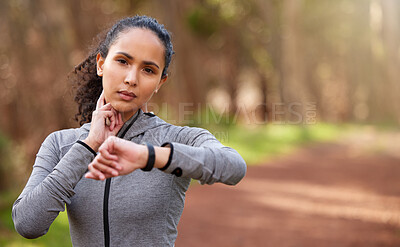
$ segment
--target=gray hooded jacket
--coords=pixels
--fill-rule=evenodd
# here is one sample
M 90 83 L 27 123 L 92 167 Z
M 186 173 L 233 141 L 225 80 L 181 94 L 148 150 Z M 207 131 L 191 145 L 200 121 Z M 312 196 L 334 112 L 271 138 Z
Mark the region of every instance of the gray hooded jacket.
M 71 238 L 74 246 L 173 246 L 177 236 L 177 226 L 184 207 L 185 193 L 189 186 L 191 178 L 199 180 L 202 184 L 220 182 L 230 185 L 238 183 L 245 175 L 246 165 L 241 156 L 233 149 L 222 145 L 210 132 L 200 128 L 180 127 L 169 124 L 154 115 L 139 111 L 136 115 L 126 122 L 117 135 L 139 144 L 150 143 L 157 146 L 169 144 L 172 149 L 168 167 L 164 170 L 154 169 L 147 173 L 139 169 L 127 175 L 101 181 L 83 178 L 88 165 L 95 157 L 95 152 L 78 140 L 86 139 L 90 129 L 90 124 L 84 124 L 81 128 L 57 131 L 49 135 L 42 144 L 36 158 L 30 178 L 21 194 L 13 205 L 12 216 L 16 230 L 25 238 L 36 238 L 45 234 L 58 214 L 67 207 Z

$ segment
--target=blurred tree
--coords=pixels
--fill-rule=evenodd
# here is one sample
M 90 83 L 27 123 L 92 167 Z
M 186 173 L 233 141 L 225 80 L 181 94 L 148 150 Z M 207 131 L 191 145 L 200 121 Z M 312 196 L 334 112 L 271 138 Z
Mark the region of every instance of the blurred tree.
M 386 80 L 386 84 L 391 89 L 388 95 L 389 97 L 389 109 L 393 110 L 395 116 L 398 123 L 400 123 L 400 83 L 399 85 L 400 72 L 399 68 L 400 64 L 400 24 L 400 2 L 396 0 L 381 0 L 382 14 L 382 37 L 385 57 L 384 64 L 386 71 L 384 79 Z
M 367 122 L 400 122 L 399 77 L 400 3 L 395 0 L 226 0 L 115 0 L 72 0 L 68 1 L 32 0 L 9 0 L 0 2 L 0 124 L 0 129 L 31 159 L 20 167 L 29 171 L 36 152 L 42 140 L 51 132 L 59 129 L 79 126 L 73 119 L 76 109 L 70 84 L 66 80 L 67 73 L 87 55 L 89 47 L 98 32 L 110 26 L 115 20 L 128 15 L 145 14 L 155 17 L 171 31 L 176 52 L 170 71 L 170 80 L 153 100 L 156 112 L 168 104 L 168 111 L 175 114 L 166 120 L 176 123 L 184 122 L 183 110 L 193 110 L 191 118 L 195 115 L 195 111 L 207 106 L 207 100 L 215 96 L 223 114 L 223 105 L 229 105 L 230 115 L 239 113 L 239 119 L 246 119 L 254 110 L 257 118 L 267 124 L 275 120 L 298 120 L 298 115 L 288 114 L 289 105 L 296 104 L 294 109 L 304 117 L 310 104 L 315 106 L 319 121 L 342 122 L 354 121 Z M 275 110 L 283 110 L 287 115 L 279 115 Z M 278 104 L 285 109 L 276 109 Z
M 303 2 L 302 0 L 284 0 L 282 3 L 282 56 L 281 64 L 282 70 L 282 79 L 281 77 L 282 88 L 283 102 L 287 103 L 294 102 L 303 102 L 305 96 L 304 94 L 305 88 L 303 84 L 303 76 L 302 74 L 304 70 L 302 67 L 303 63 L 299 60 L 304 56 L 301 53 L 302 48 L 301 39 L 301 10 Z

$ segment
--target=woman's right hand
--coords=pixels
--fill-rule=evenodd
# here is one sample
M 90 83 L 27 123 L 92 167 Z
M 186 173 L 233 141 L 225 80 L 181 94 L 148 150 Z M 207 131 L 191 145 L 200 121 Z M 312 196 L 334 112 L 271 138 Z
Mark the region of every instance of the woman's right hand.
M 93 111 L 92 116 L 91 125 L 88 137 L 83 141 L 88 145 L 95 151 L 97 152 L 101 144 L 110 136 L 115 136 L 124 124 L 122 118 L 121 113 L 117 112 L 111 105 L 110 103 L 105 104 L 104 90 L 100 96 L 97 102 L 95 111 Z M 106 124 L 106 120 L 110 124 L 108 125 Z

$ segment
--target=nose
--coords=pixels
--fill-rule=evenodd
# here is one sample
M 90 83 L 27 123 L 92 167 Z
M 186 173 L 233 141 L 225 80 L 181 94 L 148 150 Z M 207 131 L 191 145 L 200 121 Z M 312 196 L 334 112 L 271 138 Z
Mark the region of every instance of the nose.
M 137 86 L 138 80 L 137 74 L 138 76 L 138 74 L 135 68 L 132 68 L 132 69 L 128 71 L 127 75 L 126 75 L 124 83 L 134 87 Z

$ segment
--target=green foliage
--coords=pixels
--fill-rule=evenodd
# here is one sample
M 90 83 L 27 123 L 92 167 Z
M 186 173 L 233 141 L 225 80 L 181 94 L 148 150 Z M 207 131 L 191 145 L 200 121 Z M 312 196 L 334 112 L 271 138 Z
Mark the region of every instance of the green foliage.
M 249 165 L 253 165 L 265 161 L 269 158 L 279 154 L 285 154 L 289 153 L 295 148 L 303 144 L 310 142 L 322 142 L 336 139 L 342 131 L 340 127 L 338 126 L 327 124 L 319 124 L 307 126 L 289 125 L 277 125 L 272 124 L 268 125 L 255 127 L 237 126 L 233 126 L 224 132 L 220 129 L 216 131 L 212 130 L 213 134 L 224 144 L 233 148 L 238 151 Z
M 17 247 L 21 246 L 38 247 L 51 246 L 64 247 L 68 247 L 72 246 L 69 233 L 69 228 L 67 216 L 67 212 L 61 212 L 51 226 L 48 233 L 40 238 L 31 240 L 23 238 L 15 231 L 11 216 L 12 203 L 17 198 L 17 193 L 13 192 L 4 192 L 0 194 L 1 198 L 0 205 L 0 246 L 7 247 Z
M 7 185 L 9 176 L 6 174 L 9 172 L 10 168 L 9 162 L 10 162 L 9 152 L 10 150 L 10 140 L 7 139 L 0 131 L 0 192 Z
M 7 147 L 8 141 L 6 137 L 0 132 L 0 152 L 1 152 Z
M 15 231 L 11 216 L 12 205 L 18 195 L 19 191 L 10 190 L 11 186 L 16 189 L 18 180 L 16 174 L 16 167 L 20 167 L 24 162 L 23 153 L 17 145 L 0 133 L 0 246 L 8 247 L 25 246 L 39 247 L 42 246 L 72 246 L 69 234 L 69 227 L 66 212 L 60 213 L 60 214 L 52 225 L 48 233 L 44 236 L 34 240 L 29 240 L 22 237 Z
M 265 160 L 272 156 L 279 154 L 286 154 L 302 144 L 309 142 L 317 142 L 333 140 L 339 137 L 339 133 L 351 127 L 343 125 L 343 126 L 324 123 L 320 123 L 313 125 L 304 125 L 278 124 L 271 123 L 264 125 L 244 125 L 238 124 L 238 118 L 233 114 L 229 114 L 226 112 L 219 114 L 210 107 L 204 109 L 199 113 L 193 114 L 191 119 L 188 120 L 186 124 L 193 127 L 199 127 L 207 129 L 218 139 L 224 144 L 237 150 L 242 156 L 248 164 L 256 164 Z
M 198 5 L 192 9 L 187 15 L 187 23 L 190 29 L 195 33 L 201 36 L 209 37 L 211 35 L 217 31 L 218 31 L 220 22 L 218 19 L 218 15 L 216 15 L 214 11 L 210 11 L 210 9 L 206 9 L 206 7 L 202 5 Z
M 1 192 L 14 187 L 15 189 L 15 185 L 19 184 L 22 182 L 19 180 L 24 179 L 20 176 L 23 168 L 21 165 L 26 163 L 25 152 L 21 145 L 18 145 L 13 141 L 8 138 L 0 132 L 0 192 Z
M 9 190 L 12 184 L 15 188 L 16 181 L 15 176 L 15 166 L 23 164 L 23 156 L 16 145 L 3 135 L 0 134 L 0 195 L 0 246 L 8 247 L 27 246 L 35 247 L 46 246 L 72 246 L 69 235 L 69 227 L 66 213 L 61 213 L 57 218 L 46 235 L 38 239 L 33 240 L 29 240 L 22 237 L 15 231 L 11 216 L 12 206 L 19 192 Z
M 193 114 L 188 125 L 192 126 L 193 127 L 202 127 L 208 129 L 219 130 L 223 130 L 227 128 L 235 126 L 237 121 L 237 117 L 233 114 L 229 114 L 228 112 L 225 112 L 221 114 L 215 111 L 212 106 L 208 106 L 204 108 L 199 113 L 195 114 Z
M 236 26 L 249 12 L 251 8 L 251 4 L 246 1 L 228 0 L 209 0 L 196 5 L 189 10 L 186 16 L 186 21 L 190 29 L 195 33 L 201 36 L 208 37 L 217 32 L 229 26 Z

